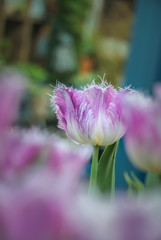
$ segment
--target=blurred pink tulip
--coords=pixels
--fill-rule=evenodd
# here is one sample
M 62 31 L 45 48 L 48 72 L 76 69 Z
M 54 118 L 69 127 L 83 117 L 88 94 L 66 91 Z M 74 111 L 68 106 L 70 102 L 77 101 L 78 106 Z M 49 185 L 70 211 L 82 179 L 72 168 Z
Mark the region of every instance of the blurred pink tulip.
M 0 110 L 1 110 L 0 121 L 0 178 L 3 179 L 11 180 L 15 177 L 23 174 L 25 170 L 29 169 L 39 163 L 44 167 L 49 167 L 53 171 L 61 174 L 65 171 L 70 171 L 71 175 L 76 177 L 78 179 L 84 166 L 90 158 L 92 153 L 92 147 L 84 147 L 74 146 L 67 141 L 62 139 L 55 135 L 52 136 L 48 133 L 44 131 L 41 131 L 37 128 L 33 128 L 29 130 L 21 130 L 17 128 L 11 130 L 11 125 L 15 117 L 18 113 L 22 97 L 24 93 L 24 83 L 22 78 L 18 75 L 8 76 L 10 75 L 4 75 L 1 80 L 0 85 L 0 97 L 1 103 Z
M 122 106 L 124 110 L 123 113 L 124 120 L 127 126 L 127 130 L 125 138 L 125 144 L 128 156 L 133 163 L 135 165 L 139 168 L 146 171 L 157 172 L 161 172 L 161 104 L 157 101 L 151 98 L 146 96 L 141 93 L 133 92 L 134 93 L 127 95 L 129 96 L 124 97 Z
M 159 195 L 147 196 L 140 199 L 133 198 L 129 199 L 122 197 L 118 197 L 114 202 L 96 195 L 89 196 L 79 188 L 71 189 L 66 180 L 62 175 L 61 178 L 41 169 L 41 170 L 29 175 L 22 181 L 11 186 L 0 184 L 0 233 L 4 240 L 33 240 L 37 239 L 42 240 L 69 240 L 99 240 L 156 240 L 161 239 L 161 234 L 160 223 L 161 219 L 160 202 L 161 198 Z

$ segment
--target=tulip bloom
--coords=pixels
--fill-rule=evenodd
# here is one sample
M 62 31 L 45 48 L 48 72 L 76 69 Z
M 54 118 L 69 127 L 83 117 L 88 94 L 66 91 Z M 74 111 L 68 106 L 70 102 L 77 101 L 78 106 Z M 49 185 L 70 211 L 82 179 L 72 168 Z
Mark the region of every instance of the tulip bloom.
M 101 85 L 92 84 L 87 87 L 83 91 L 74 89 L 72 87 L 68 88 L 63 85 L 58 85 L 54 91 L 54 95 L 52 99 L 52 104 L 56 105 L 56 112 L 58 120 L 58 127 L 64 130 L 69 138 L 73 141 L 77 143 L 84 144 L 89 144 L 101 146 L 105 146 L 110 145 L 117 141 L 124 135 L 125 131 L 125 127 L 122 123 L 121 119 L 122 115 L 120 107 L 120 103 L 119 98 L 123 90 L 119 91 L 119 92 L 110 85 L 106 85 L 103 81 Z
M 157 101 L 138 93 L 134 93 L 125 98 L 123 102 L 124 114 L 124 119 L 127 125 L 127 130 L 125 138 L 125 144 L 128 156 L 133 163 L 135 165 L 139 168 L 146 171 L 157 172 L 161 172 L 161 110 L 161 104 Z

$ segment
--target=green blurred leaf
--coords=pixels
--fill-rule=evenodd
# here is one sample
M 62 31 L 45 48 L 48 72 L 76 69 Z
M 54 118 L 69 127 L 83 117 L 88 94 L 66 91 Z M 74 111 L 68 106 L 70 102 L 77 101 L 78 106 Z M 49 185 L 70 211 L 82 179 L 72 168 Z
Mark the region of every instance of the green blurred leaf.
M 145 184 L 146 188 L 151 188 L 156 187 L 160 184 L 161 180 L 159 175 L 154 173 L 148 172 L 150 173 L 147 173 L 145 181 Z
M 16 68 L 25 74 L 30 78 L 30 81 L 35 83 L 36 82 L 42 84 L 40 83 L 45 83 L 47 79 L 48 75 L 47 71 L 40 66 L 36 64 L 28 63 L 18 63 L 14 64 L 15 69 Z
M 128 192 L 131 193 L 139 193 L 144 191 L 145 190 L 145 186 L 144 185 L 136 176 L 132 171 L 130 174 L 132 176 L 128 176 L 130 175 L 126 172 L 124 173 L 124 177 L 128 185 Z

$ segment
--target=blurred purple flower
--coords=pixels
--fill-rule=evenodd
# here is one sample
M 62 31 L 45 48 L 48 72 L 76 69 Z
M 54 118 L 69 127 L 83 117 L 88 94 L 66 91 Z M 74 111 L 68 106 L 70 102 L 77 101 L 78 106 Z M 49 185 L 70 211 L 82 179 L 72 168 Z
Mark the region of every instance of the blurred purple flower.
M 42 147 L 42 143 L 39 142 L 41 141 L 34 141 L 32 133 L 29 141 L 26 140 L 21 132 L 17 130 L 18 131 L 12 131 L 7 133 L 3 138 L 1 143 L 0 168 L 0 174 L 1 178 L 11 180 L 16 176 L 23 173 L 25 169 L 29 167 L 30 165 L 35 163 L 40 153 Z
M 69 172 L 71 172 L 71 176 L 75 177 L 74 176 L 78 178 L 81 174 L 84 168 L 89 161 L 91 157 L 93 152 L 93 148 L 90 146 L 77 146 L 68 141 L 69 140 L 62 139 L 57 136 L 51 136 L 51 140 L 53 137 L 53 142 L 50 151 L 50 157 L 48 157 L 47 164 L 55 173 L 59 174 L 63 174 L 68 171 Z
M 161 215 L 159 200 L 161 198 L 156 195 L 154 196 L 145 196 L 139 200 L 134 198 L 132 199 L 119 199 L 114 203 L 112 204 L 111 208 L 112 210 L 110 216 L 107 221 L 108 225 L 107 227 L 107 231 L 109 235 L 109 240 L 159 240 L 161 237 L 161 231 L 160 227 Z
M 52 136 L 45 131 L 41 131 L 37 128 L 33 128 L 29 130 L 21 130 L 17 128 L 11 130 L 11 125 L 13 122 L 14 118 L 18 113 L 19 108 L 24 91 L 24 83 L 22 78 L 18 75 L 13 75 L 10 79 L 8 75 L 7 75 L 3 77 L 0 83 L 0 96 L 1 104 L 0 109 L 1 111 L 0 120 L 0 178 L 2 179 L 12 180 L 13 178 L 22 174 L 28 169 L 32 167 L 37 163 L 41 164 L 43 167 L 47 167 L 60 174 L 63 172 L 70 171 L 71 176 L 78 178 L 80 175 L 82 170 L 86 163 L 90 159 L 92 152 L 92 147 L 79 147 L 71 144 L 67 141 L 59 138 L 59 137 L 54 135 Z
M 1 146 L 1 148 L 3 144 L 3 148 L 1 149 L 0 162 L 0 177 L 7 180 L 11 180 L 15 177 L 20 176 L 25 173 L 25 171 L 29 170 L 37 165 L 38 165 L 44 168 L 48 168 L 55 173 L 60 175 L 70 171 L 71 177 L 76 178 L 74 179 L 79 179 L 83 169 L 89 160 L 92 154 L 93 149 L 89 146 L 76 146 L 72 144 L 67 140 L 59 138 L 57 135 L 50 135 L 46 132 L 41 131 L 37 128 L 33 128 L 29 130 L 21 130 L 21 131 L 17 129 L 7 134 L 3 139 Z
M 128 156 L 133 163 L 134 164 L 141 169 L 147 171 L 157 172 L 161 172 L 161 110 L 161 104 L 157 101 L 156 101 L 149 97 L 137 92 L 133 92 L 133 93 L 126 96 L 122 102 L 123 104 L 122 106 L 124 110 L 123 115 L 124 120 L 127 126 L 127 131 L 125 137 L 125 144 Z
M 5 240 L 33 240 L 37 239 L 41 240 L 66 239 L 78 239 L 77 227 L 77 223 L 75 224 L 71 214 L 74 206 L 73 201 L 73 197 L 72 193 L 65 183 L 65 179 L 63 187 L 61 181 L 57 180 L 60 178 L 54 178 L 50 172 L 45 172 L 41 171 L 38 173 L 34 172 L 34 177 L 31 173 L 20 183 L 15 184 L 11 186 L 8 186 L 4 184 L 1 184 L 0 189 L 1 198 L 0 201 L 0 221 L 2 225 L 0 227 L 0 236 Z
M 101 198 L 96 195 L 90 196 L 78 189 L 71 189 L 66 180 L 63 176 L 60 178 L 51 174 L 51 172 L 41 171 L 30 175 L 21 182 L 11 186 L 0 184 L 0 236 L 5 240 L 33 240 L 37 239 L 42 240 L 65 240 L 69 239 L 72 240 L 76 239 L 81 240 L 137 240 L 159 240 L 161 236 L 160 221 L 161 223 L 160 196 L 147 196 L 138 200 L 134 198 L 130 199 L 123 197 L 119 197 L 113 202 L 107 199 Z
M 67 87 L 63 85 L 58 85 L 54 91 L 54 95 L 52 99 L 52 104 L 57 106 L 55 107 L 57 108 L 56 112 L 58 119 L 58 126 L 65 131 L 67 135 L 72 141 L 83 144 L 87 144 L 107 146 L 117 141 L 124 135 L 125 131 L 125 126 L 122 124 L 121 119 L 122 115 L 121 111 L 119 98 L 122 94 L 124 90 L 118 91 L 114 89 L 112 85 L 107 85 L 102 81 L 102 85 L 97 85 L 94 83 L 90 85 L 82 91 Z

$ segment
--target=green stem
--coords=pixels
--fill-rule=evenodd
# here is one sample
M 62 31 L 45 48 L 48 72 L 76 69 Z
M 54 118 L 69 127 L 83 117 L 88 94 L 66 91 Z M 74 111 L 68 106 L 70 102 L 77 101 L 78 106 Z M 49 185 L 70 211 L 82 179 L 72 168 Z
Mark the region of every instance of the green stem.
M 89 188 L 89 192 L 90 192 L 94 189 L 95 189 L 97 181 L 97 177 L 98 165 L 98 160 L 99 146 L 95 146 L 93 155 L 92 159 L 91 172 L 90 177 Z
M 115 195 L 115 160 L 118 147 L 118 141 L 116 144 L 116 147 L 113 154 L 113 164 L 112 175 L 112 179 L 111 194 L 111 198 L 113 199 Z

